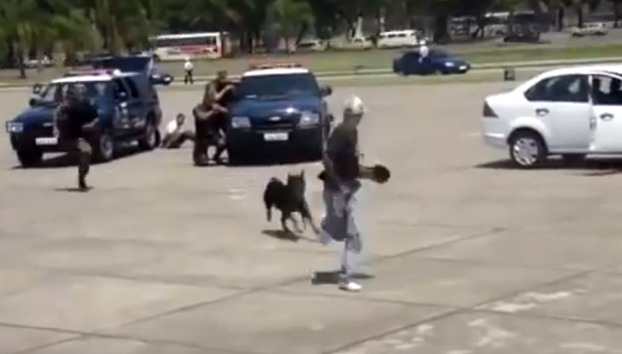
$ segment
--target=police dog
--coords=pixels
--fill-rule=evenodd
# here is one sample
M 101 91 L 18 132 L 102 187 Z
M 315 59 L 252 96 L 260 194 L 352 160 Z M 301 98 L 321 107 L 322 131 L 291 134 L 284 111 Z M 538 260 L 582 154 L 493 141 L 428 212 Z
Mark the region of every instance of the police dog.
M 270 179 L 266 186 L 263 197 L 266 210 L 267 221 L 271 221 L 272 217 L 272 208 L 274 207 L 281 211 L 281 226 L 285 232 L 291 233 L 286 221 L 291 220 L 298 233 L 302 233 L 304 230 L 300 228 L 297 221 L 293 218 L 293 213 L 300 213 L 305 230 L 308 222 L 317 235 L 319 230 L 314 221 L 305 197 L 306 182 L 303 170 L 299 174 L 288 174 L 286 183 L 284 183 L 276 177 Z

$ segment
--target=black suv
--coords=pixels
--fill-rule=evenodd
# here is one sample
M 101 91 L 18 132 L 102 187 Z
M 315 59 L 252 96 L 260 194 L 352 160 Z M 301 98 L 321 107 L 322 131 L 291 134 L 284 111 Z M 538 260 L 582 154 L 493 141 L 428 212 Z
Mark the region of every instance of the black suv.
M 158 128 L 161 122 L 162 112 L 154 84 L 169 84 L 172 80 L 169 76 L 153 74 L 151 68 L 140 71 L 122 71 L 118 69 L 99 69 L 70 73 L 65 77 L 54 80 L 46 85 L 34 85 L 33 92 L 34 96 L 30 101 L 30 107 L 13 119 L 6 123 L 6 129 L 10 136 L 11 145 L 23 167 L 34 166 L 41 162 L 44 153 L 62 151 L 61 143 L 53 132 L 53 114 L 67 89 L 72 86 L 81 86 L 87 97 L 96 105 L 99 115 L 99 122 L 96 133 L 91 138 L 95 156 L 98 161 L 108 161 L 114 159 L 116 146 L 120 143 L 135 141 L 145 150 L 154 149 L 159 144 L 160 138 Z

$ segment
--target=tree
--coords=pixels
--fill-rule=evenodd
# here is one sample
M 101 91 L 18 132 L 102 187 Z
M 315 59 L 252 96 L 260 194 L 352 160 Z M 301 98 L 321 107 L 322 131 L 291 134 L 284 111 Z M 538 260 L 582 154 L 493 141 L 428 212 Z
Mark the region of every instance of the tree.
M 313 21 L 313 17 L 311 8 L 307 2 L 292 0 L 275 0 L 273 4 L 270 6 L 268 18 L 273 22 L 278 24 L 278 29 L 282 38 L 284 39 L 286 50 L 290 51 L 290 39 L 298 33 L 301 27 L 311 25 Z

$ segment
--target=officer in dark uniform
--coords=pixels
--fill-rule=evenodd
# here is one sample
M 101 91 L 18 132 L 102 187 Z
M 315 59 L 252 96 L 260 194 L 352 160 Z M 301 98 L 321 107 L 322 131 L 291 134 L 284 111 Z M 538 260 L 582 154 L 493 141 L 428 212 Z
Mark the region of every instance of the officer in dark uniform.
M 77 155 L 78 165 L 78 187 L 80 191 L 87 191 L 91 188 L 86 184 L 86 177 L 89 173 L 91 161 L 92 149 L 88 141 L 88 134 L 92 132 L 98 122 L 98 117 L 97 108 L 84 96 L 84 92 L 79 88 L 74 86 L 70 86 L 67 91 L 62 102 L 56 110 L 54 115 L 55 127 L 55 134 L 59 139 L 60 144 L 72 155 Z
M 213 156 L 213 160 L 218 163 L 221 159 L 222 154 L 226 148 L 225 136 L 229 115 L 226 109 L 232 100 L 234 95 L 234 86 L 233 82 L 229 80 L 227 71 L 222 70 L 218 72 L 213 84 L 215 88 L 216 103 L 221 107 L 225 109 L 220 109 L 212 121 L 213 123 L 210 128 L 212 129 L 211 134 L 212 139 L 211 143 L 215 146 L 215 152 Z
M 219 105 L 216 101 L 215 85 L 212 83 L 208 83 L 205 88 L 203 99 L 192 111 L 195 119 L 195 143 L 193 153 L 193 160 L 195 165 L 200 166 L 207 166 L 209 162 L 207 154 L 210 144 L 214 144 L 215 138 L 215 120 L 219 115 L 227 112 L 225 108 Z

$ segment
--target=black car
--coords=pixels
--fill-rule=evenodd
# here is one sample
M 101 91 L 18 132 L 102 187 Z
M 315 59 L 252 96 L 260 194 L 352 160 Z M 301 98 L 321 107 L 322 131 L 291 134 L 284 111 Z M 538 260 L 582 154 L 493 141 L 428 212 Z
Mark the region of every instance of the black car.
M 321 157 L 327 137 L 331 129 L 332 117 L 329 112 L 327 102 L 323 99 L 333 91 L 328 87 L 320 88 L 313 74 L 307 69 L 294 67 L 277 69 L 264 68 L 248 71 L 242 77 L 235 91 L 235 100 L 229 107 L 231 117 L 227 131 L 227 145 L 230 162 L 242 161 L 250 157 L 286 152 L 292 152 L 316 159 Z
M 33 88 L 34 97 L 30 100 L 30 107 L 13 119 L 6 123 L 6 129 L 10 136 L 11 145 L 23 167 L 35 166 L 42 161 L 44 153 L 62 151 L 62 143 L 53 133 L 53 114 L 63 95 L 70 86 L 81 86 L 87 97 L 96 105 L 99 115 L 99 122 L 96 133 L 91 137 L 95 158 L 100 161 L 109 161 L 115 157 L 115 149 L 119 143 L 137 141 L 144 150 L 154 149 L 160 142 L 159 128 L 162 116 L 159 99 L 154 84 L 165 84 L 171 81 L 162 79 L 163 75 L 151 77 L 145 74 L 146 70 L 125 72 L 118 69 L 89 69 L 91 70 L 71 73 L 65 77 L 54 80 L 45 86 L 37 85 Z
M 422 60 L 420 58 L 419 51 L 407 52 L 394 60 L 393 65 L 393 72 L 400 75 L 427 75 L 440 73 L 441 74 L 463 74 L 469 71 L 471 67 L 466 61 L 458 57 L 437 49 L 433 49 L 428 52 L 428 57 Z

